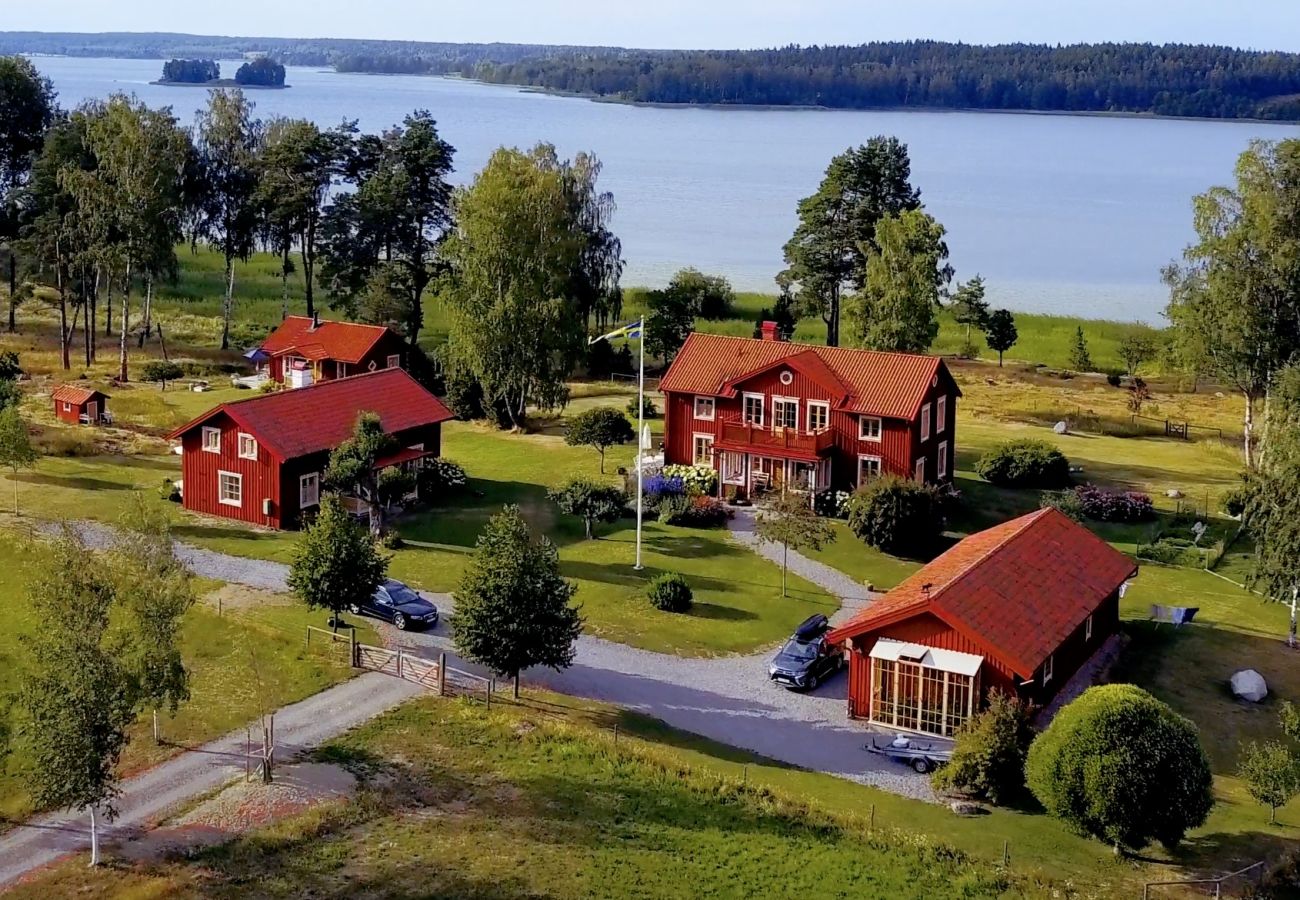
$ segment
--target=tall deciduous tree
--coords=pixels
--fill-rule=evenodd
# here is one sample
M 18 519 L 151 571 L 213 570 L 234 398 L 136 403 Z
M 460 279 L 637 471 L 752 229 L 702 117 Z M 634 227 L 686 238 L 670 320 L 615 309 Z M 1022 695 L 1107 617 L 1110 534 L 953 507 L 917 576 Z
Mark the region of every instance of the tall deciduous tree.
M 817 192 L 798 203 L 798 226 L 783 251 L 787 268 L 779 275 L 778 282 L 793 289 L 805 314 L 819 314 L 827 324 L 827 345 L 836 346 L 840 343 L 841 299 L 846 292 L 863 288 L 867 254 L 876 244 L 876 228 L 881 219 L 920 207 L 920 192 L 910 184 L 910 162 L 906 145 L 894 137 L 876 136 L 858 148 L 851 148 L 832 159 Z
M 849 301 L 853 339 L 860 345 L 878 351 L 925 352 L 938 334 L 937 312 L 941 294 L 953 274 L 946 262 L 945 228 L 921 209 L 912 209 L 884 217 L 877 223 L 874 248 L 868 253 L 862 287 Z
M 17 277 L 16 242 L 20 233 L 20 195 L 30 175 L 34 161 L 43 146 L 45 134 L 57 117 L 56 95 L 50 80 L 41 76 L 31 61 L 21 56 L 0 57 L 0 240 L 6 244 L 8 251 L 8 331 L 16 330 L 16 309 L 19 299 Z
M 378 137 L 364 136 L 353 144 L 345 167 L 349 178 L 356 182 L 356 190 L 339 196 L 329 207 L 322 229 L 322 245 L 325 257 L 324 271 L 337 304 L 351 312 L 358 296 L 380 264 L 395 264 L 405 270 L 401 281 L 410 295 L 403 332 L 413 346 L 423 324 L 423 296 L 432 281 L 444 268 L 437 252 L 451 225 L 452 187 L 448 181 L 455 149 L 440 137 L 431 113 L 421 109 L 406 117 L 401 125 Z
M 457 609 L 452 621 L 453 638 L 458 651 L 495 672 L 513 678 L 516 698 L 519 690 L 519 672 L 533 666 L 546 666 L 558 671 L 572 665 L 575 641 L 583 629 L 579 609 L 571 604 L 577 586 L 560 577 L 558 551 L 545 537 L 535 541 L 517 506 L 508 506 L 490 519 L 477 541 L 474 554 L 456 593 Z
M 258 157 L 264 136 L 264 126 L 253 115 L 253 105 L 240 90 L 212 90 L 207 107 L 198 112 L 196 143 L 203 170 L 206 189 L 202 230 L 224 259 L 225 290 L 221 344 L 223 350 L 229 348 L 234 286 L 234 260 L 247 260 L 254 249 L 258 223 L 257 187 L 259 174 Z
M 793 493 L 786 493 L 758 513 L 755 525 L 755 532 L 761 542 L 781 545 L 782 551 L 782 598 L 787 596 L 788 553 L 792 549 L 798 551 L 804 548 L 818 550 L 837 539 L 831 524 L 814 513 L 806 497 Z
M 575 302 L 586 324 L 594 320 L 597 327 L 602 328 L 619 315 L 622 308 L 621 277 L 624 265 L 621 242 L 609 226 L 616 208 L 612 193 L 600 190 L 597 185 L 603 166 L 597 157 L 589 153 L 579 153 L 571 160 L 561 160 L 552 145 L 542 145 L 536 150 L 540 165 L 560 174 L 568 202 L 569 214 L 576 227 L 580 242 L 577 263 L 570 275 L 564 294 Z
M 325 476 L 326 483 L 335 491 L 358 489 L 368 506 L 370 531 L 376 538 L 383 530 L 384 505 L 379 486 L 379 472 L 376 468 L 377 461 L 394 447 L 393 439 L 384 430 L 378 416 L 364 411 L 358 418 L 351 438 L 342 443 L 331 452 Z
M 0 464 L 9 469 L 14 491 L 14 514 L 19 515 L 18 496 L 18 471 L 33 467 L 40 457 L 31 442 L 27 426 L 21 415 L 17 405 L 10 405 L 0 410 Z
M 1244 458 L 1248 467 L 1256 465 L 1255 412 L 1260 401 L 1267 395 L 1273 374 L 1300 351 L 1300 195 L 1300 138 L 1273 143 L 1256 142 L 1238 158 L 1235 186 L 1218 186 L 1195 198 L 1193 223 L 1198 237 L 1185 251 L 1183 265 L 1170 265 L 1164 274 L 1172 295 L 1166 313 L 1182 346 L 1200 348 L 1213 374 L 1234 386 L 1246 400 L 1243 433 Z
M 18 702 L 29 765 L 25 780 L 36 806 L 91 812 L 92 865 L 98 863 L 97 809 L 114 818 L 113 800 L 118 792 L 117 762 L 128 740 L 127 728 L 135 716 L 130 677 L 109 634 L 111 612 L 115 596 L 110 577 L 99 567 L 88 563 L 90 552 L 68 527 L 38 550 L 42 558 L 32 569 L 28 598 L 38 627 L 25 639 L 32 664 L 21 685 Z
M 452 313 L 449 359 L 452 368 L 472 376 L 481 384 L 489 405 L 501 405 L 514 426 L 521 426 L 529 404 L 551 409 L 564 404 L 568 395 L 565 379 L 585 354 L 584 312 L 577 298 L 568 295 L 576 271 L 581 270 L 588 236 L 583 222 L 575 217 L 563 174 L 552 164 L 553 148 L 543 144 L 529 152 L 505 148 L 497 150 L 471 186 L 456 197 L 456 227 L 444 248 L 454 271 L 447 297 Z
M 984 328 L 985 339 L 990 348 L 998 353 L 999 368 L 1003 363 L 1003 355 L 1018 341 L 1018 334 L 1013 315 L 1009 310 L 999 309 L 990 314 Z
M 340 614 L 345 610 L 360 608 L 369 600 L 386 576 L 389 558 L 380 551 L 369 532 L 353 520 L 336 496 L 326 495 L 322 499 L 318 515 L 306 528 L 296 546 L 288 580 L 289 590 L 310 607 L 331 610 L 332 626 L 336 631 Z

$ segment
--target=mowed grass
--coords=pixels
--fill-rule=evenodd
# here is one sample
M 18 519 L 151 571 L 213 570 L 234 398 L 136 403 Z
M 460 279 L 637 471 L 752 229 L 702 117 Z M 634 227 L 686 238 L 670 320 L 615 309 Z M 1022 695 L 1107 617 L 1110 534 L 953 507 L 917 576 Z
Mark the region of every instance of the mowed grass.
M 322 807 L 182 861 L 88 870 L 76 859 L 15 890 L 14 897 L 131 892 L 136 896 L 211 897 L 385 896 L 390 897 L 626 897 L 825 896 L 969 898 L 1036 895 L 1042 883 L 967 855 L 907 827 L 870 829 L 862 815 L 828 809 L 788 790 L 719 773 L 666 746 L 630 738 L 616 744 L 586 720 L 609 712 L 574 709 L 566 699 L 546 696 L 521 706 L 497 707 L 490 713 L 466 702 L 427 700 L 411 702 L 323 749 L 317 756 L 349 765 L 374 787 L 356 801 Z M 822 776 L 845 793 L 866 790 Z

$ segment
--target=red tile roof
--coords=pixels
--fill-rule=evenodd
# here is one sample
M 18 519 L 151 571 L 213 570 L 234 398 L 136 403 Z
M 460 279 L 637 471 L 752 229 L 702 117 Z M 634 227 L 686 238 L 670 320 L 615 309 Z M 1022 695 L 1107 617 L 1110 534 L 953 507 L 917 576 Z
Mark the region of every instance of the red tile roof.
M 322 321 L 313 329 L 313 319 L 302 316 L 289 316 L 266 338 L 260 349 L 273 356 L 296 352 L 310 359 L 331 359 L 349 363 L 359 363 L 389 330 L 385 327 L 346 322 Z
M 827 636 L 836 643 L 923 613 L 931 613 L 993 653 L 1021 677 L 1030 678 L 1042 662 L 1122 584 L 1136 573 L 1134 561 L 1055 509 L 1043 509 L 967 537 Z
M 168 438 L 175 439 L 223 412 L 284 461 L 333 448 L 351 436 L 358 416 L 363 412 L 377 413 L 386 432 L 391 433 L 450 420 L 453 416 L 447 407 L 402 369 L 393 368 L 319 383 L 304 388 L 285 390 L 220 405 L 173 432 Z
M 107 395 L 102 392 L 92 388 L 88 388 L 70 384 L 63 384 L 56 387 L 52 393 L 52 399 L 56 401 L 82 405 L 99 396 L 107 399 Z
M 661 390 L 718 396 L 732 396 L 742 381 L 782 363 L 801 370 L 833 394 L 841 396 L 838 407 L 853 412 L 892 418 L 914 419 L 929 388 L 945 365 L 938 357 L 722 336 L 696 332 L 689 335 L 660 384 Z

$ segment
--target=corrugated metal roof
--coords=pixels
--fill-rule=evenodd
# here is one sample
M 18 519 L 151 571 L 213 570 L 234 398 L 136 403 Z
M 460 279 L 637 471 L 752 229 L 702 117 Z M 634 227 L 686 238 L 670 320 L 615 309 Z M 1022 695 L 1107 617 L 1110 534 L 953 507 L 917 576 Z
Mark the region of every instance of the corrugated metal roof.
M 386 327 L 347 322 L 322 321 L 313 329 L 313 319 L 305 316 L 289 316 L 266 338 L 260 349 L 272 355 L 297 352 L 312 359 L 331 359 L 351 363 L 360 362 L 377 342 L 389 331 Z
M 1134 562 L 1086 528 L 1049 507 L 967 537 L 827 636 L 836 643 L 917 614 L 930 612 L 990 650 L 1022 677 L 1031 677 L 1040 664 L 1108 597 L 1137 572 Z
M 914 419 L 926 394 L 944 363 L 939 357 L 733 337 L 695 332 L 689 335 L 660 384 L 661 390 L 717 396 L 744 380 L 781 362 L 802 370 L 834 394 L 846 387 L 850 395 L 840 405 L 848 411 L 891 418 Z
M 351 436 L 359 415 L 364 412 L 377 413 L 385 431 L 391 433 L 446 421 L 453 417 L 447 407 L 402 369 L 394 368 L 318 383 L 305 388 L 286 390 L 220 405 L 173 432 L 168 438 L 175 439 L 223 411 L 284 461 L 332 449 Z
M 66 402 L 80 405 L 88 402 L 98 395 L 107 399 L 107 395 L 95 389 L 69 384 L 63 384 L 56 387 L 52 393 L 52 399 L 61 402 Z

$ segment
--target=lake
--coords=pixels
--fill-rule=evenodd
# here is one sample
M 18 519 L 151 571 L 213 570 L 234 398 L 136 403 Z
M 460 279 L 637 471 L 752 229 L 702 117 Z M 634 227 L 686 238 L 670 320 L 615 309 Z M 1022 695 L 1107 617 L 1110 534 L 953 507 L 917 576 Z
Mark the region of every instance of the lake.
M 381 131 L 418 107 L 433 111 L 443 137 L 456 147 L 457 183 L 467 182 L 497 146 L 553 142 L 563 155 L 592 150 L 605 165 L 601 185 L 613 193 L 619 208 L 613 227 L 624 243 L 627 285 L 662 286 L 676 269 L 690 265 L 727 276 L 737 289 L 775 293 L 773 277 L 782 267 L 781 248 L 794 229 L 796 202 L 814 191 L 831 156 L 878 133 L 896 135 L 910 146 L 914 178 L 928 209 L 945 225 L 957 278 L 984 275 L 993 304 L 1017 310 L 1158 323 L 1167 297 L 1158 273 L 1191 239 L 1191 197 L 1212 185 L 1230 180 L 1235 159 L 1253 138 L 1277 139 L 1300 136 L 1300 128 L 1286 125 L 1061 115 L 632 107 L 441 78 L 347 74 L 290 67 L 287 91 L 251 91 L 259 115 L 305 117 L 327 126 L 354 117 L 364 130 Z M 187 123 L 206 98 L 202 89 L 148 84 L 161 73 L 161 60 L 36 58 L 37 67 L 54 81 L 64 107 L 124 90 L 152 105 L 171 105 Z

